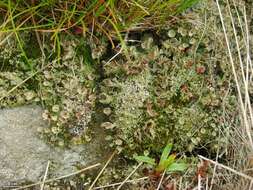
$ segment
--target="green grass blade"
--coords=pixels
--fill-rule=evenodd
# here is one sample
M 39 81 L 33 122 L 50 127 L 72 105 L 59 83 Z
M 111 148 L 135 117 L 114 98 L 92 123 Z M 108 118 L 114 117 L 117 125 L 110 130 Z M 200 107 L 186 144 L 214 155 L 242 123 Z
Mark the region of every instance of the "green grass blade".
M 30 62 L 23 48 L 22 41 L 18 33 L 17 33 L 15 24 L 13 19 L 12 18 L 12 12 L 11 1 L 9 0 L 8 3 L 8 8 L 9 16 L 12 24 L 13 30 L 14 28 L 14 33 L 16 37 L 19 47 L 22 53 L 22 55 L 25 59 L 26 64 L 27 62 L 28 67 L 32 72 L 33 70 L 33 66 Z M 25 65 L 24 65 L 25 67 L 27 66 Z
M 101 5 L 98 9 L 95 14 L 96 17 L 98 17 L 106 11 L 106 6 L 105 5 Z

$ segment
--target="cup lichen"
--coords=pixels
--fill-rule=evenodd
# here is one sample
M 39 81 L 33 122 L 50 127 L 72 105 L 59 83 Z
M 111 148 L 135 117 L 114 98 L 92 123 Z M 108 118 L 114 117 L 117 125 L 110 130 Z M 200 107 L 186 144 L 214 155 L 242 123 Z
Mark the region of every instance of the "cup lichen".
M 191 23 L 185 24 L 174 24 L 173 29 L 168 29 L 167 33 L 167 38 L 160 43 L 155 40 L 148 37 L 143 38 L 140 46 L 128 46 L 132 56 L 130 61 L 125 60 L 124 64 L 107 63 L 106 68 L 114 67 L 109 76 L 113 75 L 115 80 L 105 79 L 110 81 L 110 85 L 103 85 L 101 88 L 104 93 L 109 93 L 113 100 L 109 105 L 114 110 L 112 119 L 107 119 L 116 126 L 112 130 L 107 132 L 115 138 L 110 138 L 115 147 L 122 149 L 125 156 L 130 156 L 137 152 L 141 153 L 145 150 L 156 153 L 168 142 L 172 142 L 176 151 L 183 152 L 192 152 L 202 148 L 210 149 L 210 153 L 215 152 L 218 144 L 220 148 L 225 148 L 225 144 L 221 142 L 219 134 L 226 130 L 227 126 L 222 123 L 224 106 L 229 107 L 229 99 L 232 95 L 225 96 L 229 89 L 228 83 L 230 80 L 229 76 L 216 74 L 211 62 L 210 51 L 214 51 L 212 44 L 211 36 L 205 36 L 200 47 L 195 39 L 199 39 L 199 35 L 198 28 Z M 226 65 L 223 65 L 222 72 L 229 69 Z M 123 142 L 119 145 L 118 141 L 119 139 Z M 116 90 L 110 86 L 117 86 Z M 218 60 L 215 64 L 221 64 Z M 118 71 L 122 71 L 120 75 Z

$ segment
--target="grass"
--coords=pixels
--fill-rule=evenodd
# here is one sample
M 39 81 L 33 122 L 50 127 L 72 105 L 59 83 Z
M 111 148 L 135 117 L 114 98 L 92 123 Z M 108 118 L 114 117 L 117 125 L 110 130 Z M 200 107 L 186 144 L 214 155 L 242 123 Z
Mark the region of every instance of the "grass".
M 119 40 L 123 48 L 126 49 L 124 40 L 123 33 L 137 28 L 142 29 L 148 26 L 160 26 L 169 20 L 169 18 L 184 11 L 198 2 L 200 0 L 169 0 L 165 1 L 161 0 L 119 0 L 80 0 L 70 1 L 66 0 L 62 1 L 56 0 L 47 0 L 41 1 L 31 0 L 29 1 L 23 0 L 15 2 L 11 0 L 3 0 L 0 4 L 0 14 L 3 16 L 4 20 L 0 27 L 0 33 L 7 33 L 12 32 L 15 34 L 20 50 L 21 50 L 26 61 L 31 70 L 33 69 L 25 52 L 23 46 L 23 42 L 19 34 L 20 31 L 35 31 L 38 43 L 39 43 L 41 47 L 40 33 L 51 33 L 51 39 L 54 43 L 54 50 L 57 54 L 59 60 L 61 50 L 59 36 L 62 32 L 66 33 L 90 35 L 105 35 L 110 41 L 113 47 L 115 47 L 114 40 Z

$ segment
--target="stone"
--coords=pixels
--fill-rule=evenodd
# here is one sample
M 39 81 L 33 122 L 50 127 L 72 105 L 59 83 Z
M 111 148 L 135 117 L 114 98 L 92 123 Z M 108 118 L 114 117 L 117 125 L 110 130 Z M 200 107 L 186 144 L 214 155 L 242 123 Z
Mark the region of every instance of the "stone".
M 42 119 L 42 109 L 37 106 L 26 106 L 17 108 L 0 110 L 0 178 L 0 188 L 7 188 L 8 185 L 19 184 L 25 182 L 39 182 L 44 175 L 48 161 L 53 165 L 53 171 L 49 170 L 48 176 L 61 176 L 76 171 L 75 165 L 83 165 L 84 167 L 92 163 L 97 162 L 99 158 L 103 160 L 100 150 L 100 144 L 96 140 L 86 145 L 71 147 L 71 149 L 63 149 L 52 147 L 41 139 L 38 134 L 38 128 L 48 127 L 48 123 Z

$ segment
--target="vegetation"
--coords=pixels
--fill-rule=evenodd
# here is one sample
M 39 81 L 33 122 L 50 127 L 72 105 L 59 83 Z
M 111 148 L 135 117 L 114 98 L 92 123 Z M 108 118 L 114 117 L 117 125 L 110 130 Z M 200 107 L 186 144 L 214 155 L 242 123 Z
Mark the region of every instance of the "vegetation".
M 148 156 L 135 156 L 134 158 L 138 161 L 146 163 L 152 166 L 155 166 L 155 171 L 159 174 L 164 172 L 165 171 L 169 173 L 173 172 L 184 171 L 187 169 L 187 164 L 183 162 L 180 163 L 175 160 L 176 156 L 175 154 L 170 154 L 172 148 L 172 144 L 168 144 L 163 150 L 162 154 L 161 155 L 160 160 L 158 164 L 155 163 L 155 159 L 151 158 Z
M 228 186 L 234 181 L 239 183 L 241 179 L 232 175 L 226 179 L 215 179 L 215 172 L 223 173 L 218 169 L 210 167 L 210 160 L 198 161 L 198 155 L 205 156 L 227 165 L 231 164 L 241 171 L 250 167 L 250 160 L 245 161 L 248 165 L 241 164 L 240 159 L 248 157 L 252 143 L 251 131 L 252 119 L 251 103 L 252 93 L 249 30 L 242 25 L 247 23 L 246 10 L 240 8 L 234 1 L 231 8 L 229 1 L 220 6 L 221 14 L 228 8 L 230 15 L 224 18 L 215 11 L 217 5 L 210 1 L 190 0 L 119 0 L 77 0 L 73 1 L 45 0 L 18 1 L 2 0 L 0 4 L 1 23 L 0 28 L 0 108 L 20 106 L 27 104 L 40 104 L 44 110 L 42 117 L 49 122 L 49 128 L 37 129 L 44 140 L 53 146 L 65 148 L 80 144 L 87 145 L 95 138 L 104 138 L 108 143 L 105 148 L 114 149 L 120 154 L 112 166 L 106 168 L 108 162 L 92 184 L 98 183 L 100 185 L 117 182 L 123 180 L 118 189 L 131 177 L 149 177 L 147 182 L 142 181 L 139 185 L 126 185 L 126 189 L 155 189 L 161 186 L 170 190 L 174 188 L 174 181 L 185 180 L 185 184 L 179 187 L 192 188 L 200 184 L 208 185 L 203 179 L 212 180 L 210 189 L 224 189 L 223 183 Z M 89 175 L 77 176 L 76 181 L 84 184 L 95 176 Z M 226 25 L 220 22 L 220 17 L 231 24 L 224 31 L 226 35 L 225 41 L 222 29 Z M 151 166 L 156 175 L 156 180 L 144 171 Z M 230 66 L 225 49 L 226 44 L 230 51 Z M 235 32 L 235 24 L 239 25 L 239 32 Z M 172 145 L 177 154 L 171 154 Z M 244 15 L 245 20 L 240 20 L 240 15 Z M 141 162 L 135 169 L 136 161 Z M 239 18 L 233 24 L 233 18 Z M 217 180 L 217 187 L 212 183 Z M 161 174 L 168 176 L 165 180 Z M 244 57 L 246 65 L 242 65 Z M 239 55 L 235 59 L 232 55 Z
M 186 0 L 154 1 L 138 1 L 134 0 L 128 1 L 123 0 L 121 1 L 110 0 L 106 1 L 102 0 L 92 0 L 88 1 L 84 0 L 67 1 L 52 0 L 38 1 L 34 0 L 28 1 L 24 0 L 20 1 L 3 0 L 0 4 L 1 11 L 4 18 L 0 31 L 5 33 L 14 32 L 20 48 L 27 63 L 32 68 L 29 62 L 29 58 L 24 50 L 24 43 L 20 35 L 20 31 L 35 31 L 38 43 L 42 47 L 42 40 L 39 33 L 52 33 L 50 37 L 53 42 L 55 51 L 58 55 L 58 59 L 60 59 L 61 48 L 60 33 L 84 34 L 93 36 L 96 35 L 103 35 L 107 37 L 111 43 L 112 47 L 115 47 L 114 38 L 119 39 L 123 46 L 126 46 L 122 36 L 122 32 L 133 30 L 143 29 L 145 27 L 158 27 L 165 23 L 169 17 L 182 12 L 199 1 L 197 0 Z
M 221 122 L 223 117 L 222 111 L 225 106 L 228 115 L 234 114 L 235 97 L 229 88 L 230 78 L 227 72 L 229 68 L 224 62 L 216 61 L 211 61 L 210 52 L 216 52 L 211 35 L 203 37 L 203 42 L 198 46 L 197 40 L 199 37 L 198 28 L 189 23 L 185 22 L 183 24 L 177 23 L 168 27 L 158 35 L 164 37 L 160 40 L 156 41 L 152 34 L 144 36 L 140 40 L 140 46 L 134 45 L 129 47 L 130 56 L 131 60 L 124 59 L 105 65 L 105 78 L 101 84 L 101 92 L 99 97 L 99 101 L 113 110 L 110 117 L 105 119 L 105 123 L 101 125 L 108 131 L 108 142 L 112 141 L 111 146 L 116 147 L 130 157 L 135 153 L 141 154 L 144 150 L 153 153 L 157 153 L 169 142 L 173 143 L 176 151 L 183 153 L 189 152 L 194 153 L 205 150 L 199 147 L 205 147 L 209 154 L 214 154 L 219 149 L 227 148 L 226 141 L 228 136 L 219 137 L 219 133 L 224 133 L 228 128 L 227 124 Z

